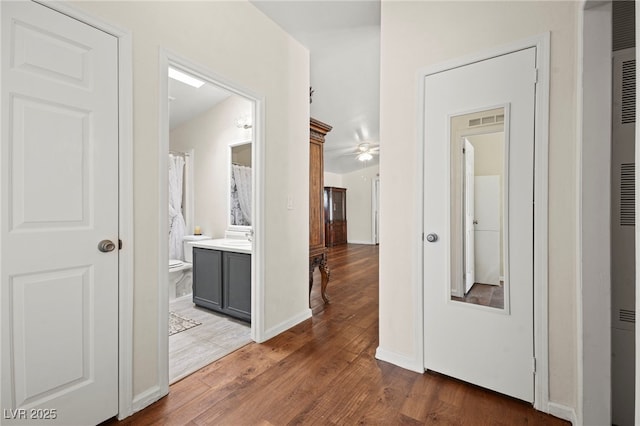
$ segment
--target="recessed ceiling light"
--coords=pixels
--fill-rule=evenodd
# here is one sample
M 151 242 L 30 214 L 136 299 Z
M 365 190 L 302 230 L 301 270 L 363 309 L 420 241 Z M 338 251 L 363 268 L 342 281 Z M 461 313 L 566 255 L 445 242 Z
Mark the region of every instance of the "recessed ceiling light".
M 205 82 L 185 73 L 173 68 L 169 67 L 168 70 L 168 76 L 171 78 L 191 86 L 195 88 L 199 88 L 205 84 Z

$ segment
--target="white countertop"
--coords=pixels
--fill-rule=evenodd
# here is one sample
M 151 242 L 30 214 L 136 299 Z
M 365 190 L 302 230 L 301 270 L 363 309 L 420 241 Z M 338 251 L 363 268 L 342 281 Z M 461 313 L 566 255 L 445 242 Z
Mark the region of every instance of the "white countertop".
M 239 253 L 252 254 L 252 242 L 246 240 L 234 239 L 214 239 L 212 240 L 194 241 L 189 243 L 191 246 L 201 248 L 235 252 Z

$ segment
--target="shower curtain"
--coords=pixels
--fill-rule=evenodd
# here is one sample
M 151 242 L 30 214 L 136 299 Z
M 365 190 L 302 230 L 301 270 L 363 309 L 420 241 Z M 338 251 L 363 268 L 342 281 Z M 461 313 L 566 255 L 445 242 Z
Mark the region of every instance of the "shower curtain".
M 169 258 L 172 259 L 184 260 L 183 251 L 183 239 L 185 232 L 185 221 L 182 212 L 183 175 L 185 162 L 183 157 L 170 154 L 169 157 Z
M 231 184 L 232 196 L 232 224 L 250 226 L 252 214 L 251 210 L 252 188 L 252 172 L 251 167 L 243 166 L 232 164 L 232 180 Z

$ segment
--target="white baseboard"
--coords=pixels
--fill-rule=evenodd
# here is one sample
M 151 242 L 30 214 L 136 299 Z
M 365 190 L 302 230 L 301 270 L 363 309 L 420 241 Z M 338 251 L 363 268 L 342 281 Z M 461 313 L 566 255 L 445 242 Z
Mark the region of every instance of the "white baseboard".
M 424 367 L 421 360 L 417 360 L 394 352 L 388 351 L 380 347 L 379 346 L 376 350 L 375 358 L 382 361 L 388 362 L 395 365 L 408 370 L 416 372 L 421 374 L 424 373 Z
M 348 240 L 348 243 L 351 244 L 358 244 L 369 245 L 373 245 L 375 244 L 371 241 L 352 240 L 351 240 Z
M 132 404 L 132 414 L 141 410 L 145 408 L 158 400 L 166 395 L 168 393 L 163 393 L 160 386 L 155 386 L 143 392 L 134 397 Z
M 279 324 L 266 330 L 263 335 L 261 341 L 256 343 L 261 343 L 270 339 L 285 331 L 302 322 L 312 317 L 312 311 L 308 308 L 296 315 L 284 321 Z
M 575 410 L 572 408 L 558 403 L 548 402 L 548 413 L 554 416 L 571 422 L 574 426 L 578 424 Z

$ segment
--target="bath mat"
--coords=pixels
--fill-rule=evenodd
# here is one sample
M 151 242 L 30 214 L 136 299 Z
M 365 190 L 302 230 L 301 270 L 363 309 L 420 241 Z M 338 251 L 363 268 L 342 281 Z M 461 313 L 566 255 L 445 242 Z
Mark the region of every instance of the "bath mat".
M 173 312 L 169 312 L 169 336 L 173 335 L 197 326 L 202 324 L 194 320 L 183 317 Z

